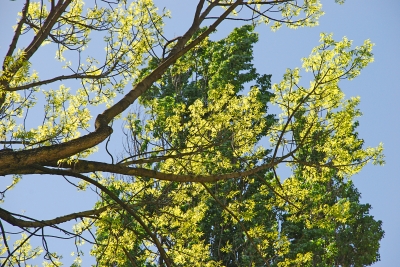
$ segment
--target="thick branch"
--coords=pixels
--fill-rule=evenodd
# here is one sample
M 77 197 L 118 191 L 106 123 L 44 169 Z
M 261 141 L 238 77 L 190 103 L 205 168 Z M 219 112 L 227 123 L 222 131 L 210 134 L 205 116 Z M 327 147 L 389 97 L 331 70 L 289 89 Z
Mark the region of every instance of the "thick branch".
M 112 128 L 106 125 L 102 126 L 100 117 L 96 131 L 79 138 L 59 144 L 32 149 L 21 151 L 14 151 L 6 150 L 0 151 L 0 170 L 1 175 L 8 174 L 8 171 L 18 168 L 22 168 L 26 166 L 37 164 L 44 164 L 48 162 L 52 162 L 69 157 L 90 148 L 95 146 L 105 140 L 112 132 Z
M 178 42 L 176 46 L 177 50 L 171 52 L 165 61 L 150 74 L 140 82 L 126 95 L 117 103 L 105 111 L 96 118 L 95 126 L 96 131 L 85 136 L 60 144 L 23 151 L 9 152 L 0 152 L 0 168 L 4 174 L 7 170 L 11 170 L 22 167 L 37 164 L 42 164 L 69 157 L 94 146 L 100 143 L 112 133 L 112 129 L 106 125 L 116 116 L 125 110 L 157 80 L 161 77 L 168 67 L 188 51 L 194 47 L 207 37 L 210 33 L 214 31 L 217 27 L 242 1 L 236 1 L 204 32 L 184 48 L 180 49 L 192 36 L 197 31 L 202 20 L 206 14 L 202 14 L 197 21 L 196 18 L 191 27 Z M 38 34 L 35 39 L 25 51 L 29 54 L 37 50 L 37 46 L 43 38 L 44 34 L 51 29 L 50 25 L 53 20 L 49 18 L 45 23 L 42 35 Z M 71 0 L 67 0 L 51 17 L 56 18 L 56 14 L 61 15 L 60 10 L 65 9 Z M 198 14 L 202 6 L 202 0 L 197 9 L 196 14 Z M 164 175 L 157 175 L 162 179 L 167 180 Z M 189 180 L 192 178 L 188 177 L 183 180 Z M 142 169 L 146 173 L 150 170 Z M 142 175 L 138 173 L 132 175 Z M 207 12 L 211 11 L 207 8 Z M 146 174 L 143 175 L 150 176 Z
M 25 50 L 25 59 L 28 60 L 37 50 L 43 42 L 45 40 L 46 40 L 54 25 L 58 20 L 62 14 L 66 9 L 72 1 L 73 0 L 66 0 L 64 1 L 60 0 L 57 4 L 54 9 L 52 9 L 49 15 L 38 33 L 34 38 L 30 44 Z
M 127 94 L 119 101 L 114 105 L 103 112 L 105 122 L 108 123 L 115 117 L 124 111 L 140 96 L 153 85 L 152 84 L 160 78 L 168 68 L 187 52 L 198 44 L 211 34 L 224 19 L 243 1 L 238 0 L 234 3 L 204 32 L 189 44 L 184 46 L 187 42 L 199 28 L 203 15 L 199 19 L 194 21 L 191 27 L 179 40 L 166 59 L 166 60 L 140 82 Z

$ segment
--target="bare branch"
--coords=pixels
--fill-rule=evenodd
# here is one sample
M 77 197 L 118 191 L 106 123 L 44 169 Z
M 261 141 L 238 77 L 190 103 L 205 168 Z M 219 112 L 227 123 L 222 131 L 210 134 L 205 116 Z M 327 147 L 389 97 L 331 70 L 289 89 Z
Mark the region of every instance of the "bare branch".
M 17 27 L 15 30 L 14 36 L 10 45 L 5 59 L 8 57 L 12 56 L 12 55 L 15 50 L 19 38 L 21 34 L 22 27 L 25 22 L 26 17 L 28 9 L 30 2 L 30 0 L 26 0 L 26 2 L 22 11 L 22 15 L 20 20 L 17 25 Z M 3 62 L 3 70 L 5 70 L 5 66 L 4 63 L 6 62 Z
M 89 210 L 70 214 L 58 217 L 48 220 L 41 220 L 29 221 L 16 218 L 16 216 L 22 216 L 0 208 L 0 218 L 12 225 L 15 226 L 28 228 L 30 227 L 34 228 L 38 227 L 42 228 L 43 227 L 55 225 L 63 223 L 80 218 L 86 217 L 91 218 L 97 216 L 108 209 L 110 207 L 106 206 L 101 208 L 93 210 Z

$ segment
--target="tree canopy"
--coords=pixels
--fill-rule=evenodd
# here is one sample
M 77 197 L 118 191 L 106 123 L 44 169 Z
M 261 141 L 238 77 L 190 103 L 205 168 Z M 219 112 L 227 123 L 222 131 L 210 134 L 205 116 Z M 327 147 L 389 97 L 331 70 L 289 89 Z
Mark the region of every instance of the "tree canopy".
M 53 0 L 48 3 L 26 1 L 0 70 L 0 176 L 12 177 L 10 185 L 2 190 L 2 201 L 7 201 L 6 194 L 20 183 L 23 176 L 50 175 L 64 177 L 67 185 L 96 192 L 99 198 L 91 210 L 80 210 L 55 218 L 32 218 L 0 207 L 1 248 L 1 266 L 19 266 L 41 262 L 46 266 L 62 266 L 63 256 L 46 244 L 48 240 L 57 239 L 61 242 L 72 242 L 76 247 L 74 267 L 85 265 L 80 256 L 88 250 L 99 266 L 367 266 L 379 260 L 379 243 L 384 233 L 380 224 L 369 213 L 370 205 L 360 203 L 360 194 L 350 179 L 369 162 L 383 164 L 382 146 L 366 147 L 356 131 L 359 115 L 359 97 L 345 97 L 338 83 L 356 78 L 373 59 L 372 43 L 368 40 L 355 48 L 347 37 L 336 41 L 331 34 L 321 33 L 320 43 L 303 59 L 301 68 L 287 69 L 279 83 L 271 85 L 271 75 L 255 69 L 253 45 L 258 41 L 257 29 L 266 25 L 274 31 L 283 26 L 292 28 L 317 26 L 319 17 L 324 14 L 319 0 L 283 0 L 263 1 L 199 0 L 186 32 L 177 37 L 168 37 L 162 29 L 171 16 L 168 10 L 160 8 L 151 0 L 84 3 L 80 0 Z M 32 58 L 42 51 L 54 53 L 60 69 L 42 73 L 36 70 L 43 63 Z M 219 40 L 211 38 L 221 22 L 240 21 L 239 26 Z M 277 167 L 287 165 L 293 174 L 284 180 L 277 175 Z M 274 115 L 267 108 L 276 105 L 282 112 Z M 71 228 L 66 222 L 79 221 Z M 304 83 L 302 75 L 312 79 Z M 34 244 L 37 237 L 42 245 Z

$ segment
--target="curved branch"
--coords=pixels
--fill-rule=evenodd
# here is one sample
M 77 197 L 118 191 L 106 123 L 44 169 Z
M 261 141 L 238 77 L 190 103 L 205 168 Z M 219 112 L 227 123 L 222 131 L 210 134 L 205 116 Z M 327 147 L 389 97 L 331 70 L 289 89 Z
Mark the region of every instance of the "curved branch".
M 48 165 L 50 166 L 60 168 L 68 168 L 69 171 L 76 173 L 86 173 L 100 171 L 112 173 L 116 173 L 126 175 L 148 177 L 166 181 L 181 182 L 213 182 L 253 175 L 263 170 L 268 169 L 280 163 L 284 160 L 292 156 L 292 154 L 297 150 L 294 150 L 275 161 L 255 167 L 249 170 L 223 174 L 205 175 L 183 174 L 171 174 L 143 168 L 132 168 L 121 165 L 117 165 L 93 161 L 79 160 L 70 164 L 66 163 L 63 163 L 59 165 L 55 163 Z
M 181 153 L 173 155 L 155 156 L 155 157 L 142 158 L 134 160 L 130 160 L 124 159 L 117 163 L 123 166 L 127 166 L 137 164 L 139 164 L 154 163 L 166 160 L 166 159 L 183 158 L 184 156 L 188 156 L 195 155 L 199 153 L 204 150 L 201 148 L 195 151 L 182 153 Z
M 14 226 L 20 227 L 35 228 L 37 227 L 42 228 L 42 227 L 55 225 L 67 222 L 78 218 L 96 216 L 108 209 L 110 207 L 106 206 L 101 208 L 93 210 L 89 210 L 70 214 L 54 218 L 55 219 L 36 221 L 29 221 L 16 218 L 15 216 L 20 216 L 20 215 L 12 213 L 4 209 L 0 208 L 0 219 L 2 219 L 10 224 Z
M 6 88 L 5 92 L 6 91 L 10 91 L 9 92 L 22 90 L 38 86 L 44 85 L 58 81 L 73 79 L 99 79 L 109 77 L 107 76 L 111 73 L 108 71 L 99 75 L 93 75 L 81 74 L 63 75 L 55 77 L 50 79 L 34 82 L 27 84 L 15 87 Z

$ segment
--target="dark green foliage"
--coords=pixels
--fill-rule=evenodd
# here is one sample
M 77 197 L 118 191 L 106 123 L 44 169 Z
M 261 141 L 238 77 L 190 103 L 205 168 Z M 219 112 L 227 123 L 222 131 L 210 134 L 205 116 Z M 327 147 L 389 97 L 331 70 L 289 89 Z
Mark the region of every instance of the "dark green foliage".
M 291 240 L 290 251 L 286 257 L 291 258 L 295 258 L 298 253 L 313 252 L 313 262 L 311 266 L 325 267 L 330 266 L 368 266 L 379 260 L 379 241 L 383 238 L 384 234 L 381 221 L 376 221 L 369 213 L 371 206 L 368 204 L 360 204 L 360 194 L 351 181 L 344 182 L 334 178 L 330 182 L 314 185 L 320 192 L 319 194 L 324 195 L 324 203 L 310 203 L 297 215 L 306 214 L 313 206 L 326 204 L 332 205 L 341 200 L 350 200 L 350 211 L 352 218 L 345 222 L 332 221 L 329 228 L 306 228 L 304 220 L 294 223 L 284 219 L 288 216 L 283 216 L 282 231 Z
M 271 95 L 269 91 L 271 84 L 270 75 L 260 75 L 256 70 L 252 63 L 253 57 L 253 46 L 258 40 L 257 34 L 253 32 L 253 27 L 246 25 L 242 27 L 234 29 L 232 33 L 227 37 L 219 41 L 207 41 L 207 44 L 190 51 L 181 58 L 169 71 L 169 75 L 164 75 L 158 84 L 155 85 L 142 96 L 141 101 L 146 102 L 151 99 L 156 98 L 161 99 L 165 97 L 171 96 L 175 98 L 177 103 L 183 103 L 187 106 L 191 105 L 195 100 L 200 99 L 206 103 L 209 89 L 218 89 L 223 90 L 227 84 L 233 85 L 236 94 L 243 91 L 248 83 L 253 83 L 259 87 L 263 94 L 262 96 L 266 105 Z M 156 66 L 158 61 L 154 59 L 149 68 L 144 70 L 144 74 Z M 183 72 L 178 69 L 182 66 L 186 66 L 187 70 Z

